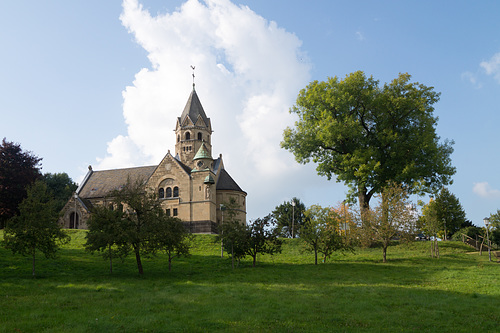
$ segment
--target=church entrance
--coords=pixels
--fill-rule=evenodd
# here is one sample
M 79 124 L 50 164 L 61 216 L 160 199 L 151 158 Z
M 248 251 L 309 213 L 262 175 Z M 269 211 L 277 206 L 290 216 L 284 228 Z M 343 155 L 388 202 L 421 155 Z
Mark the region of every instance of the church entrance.
M 79 217 L 77 213 L 76 212 L 72 212 L 70 215 L 70 223 L 69 228 L 72 229 L 78 229 L 79 225 Z

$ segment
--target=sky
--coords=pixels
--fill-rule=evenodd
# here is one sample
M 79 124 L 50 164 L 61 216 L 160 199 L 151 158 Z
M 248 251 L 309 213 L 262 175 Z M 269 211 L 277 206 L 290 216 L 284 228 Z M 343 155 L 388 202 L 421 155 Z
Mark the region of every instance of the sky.
M 476 225 L 483 226 L 482 219 L 500 208 L 499 142 L 500 94 L 500 1 L 352 1 L 320 0 L 312 1 L 286 0 L 134 0 L 114 1 L 82 0 L 12 1 L 0 0 L 0 137 L 21 144 L 22 148 L 42 158 L 42 172 L 66 172 L 75 182 L 81 182 L 90 165 L 96 170 L 158 164 L 168 150 L 174 151 L 174 128 L 192 89 L 192 65 L 194 70 L 197 93 L 214 130 L 212 137 L 213 157 L 222 153 L 226 169 L 247 194 L 247 216 L 250 220 L 267 215 L 279 204 L 296 196 L 307 205 L 335 206 L 345 198 L 347 189 L 344 185 L 317 175 L 314 164 L 298 165 L 291 153 L 280 148 L 283 130 L 297 120 L 288 112 L 301 89 L 314 80 L 322 81 L 335 76 L 342 78 L 359 69 L 385 84 L 405 72 L 412 74 L 412 81 L 431 86 L 442 95 L 434 107 L 438 122 L 436 130 L 442 140 L 454 140 L 452 162 L 457 171 L 449 188 L 459 199 L 469 219 Z

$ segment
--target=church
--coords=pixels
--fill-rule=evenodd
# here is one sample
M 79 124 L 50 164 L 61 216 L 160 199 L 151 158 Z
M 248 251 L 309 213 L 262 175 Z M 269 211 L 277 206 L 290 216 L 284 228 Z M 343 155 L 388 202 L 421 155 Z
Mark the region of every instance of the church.
M 158 165 L 95 171 L 91 167 L 74 194 L 63 208 L 59 222 L 63 228 L 76 229 L 87 229 L 87 223 L 94 205 L 112 205 L 111 192 L 122 187 L 130 179 L 145 179 L 145 188 L 156 191 L 157 197 L 167 215 L 177 217 L 182 220 L 187 230 L 192 233 L 217 233 L 219 223 L 223 222 L 224 204 L 230 202 L 236 205 L 236 219 L 246 224 L 246 194 L 226 171 L 221 154 L 214 160 L 212 153 L 211 137 L 213 132 L 210 119 L 206 115 L 193 84 L 193 88 L 181 116 L 177 118 L 175 129 L 176 142 L 174 155 L 169 151 Z

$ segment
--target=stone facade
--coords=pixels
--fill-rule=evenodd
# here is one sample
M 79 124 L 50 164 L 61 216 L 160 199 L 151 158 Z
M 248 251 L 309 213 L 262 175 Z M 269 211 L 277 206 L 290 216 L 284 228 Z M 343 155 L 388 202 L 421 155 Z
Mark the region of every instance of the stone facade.
M 175 129 L 176 141 L 174 157 L 169 151 L 158 165 L 132 168 L 96 171 L 89 167 L 89 171 L 74 195 L 69 200 L 61 212 L 60 224 L 65 228 L 87 229 L 86 223 L 91 213 L 92 207 L 96 205 L 112 205 L 112 199 L 108 196 L 113 190 L 118 189 L 124 185 L 128 179 L 142 179 L 146 181 L 146 189 L 156 192 L 158 199 L 167 214 L 180 218 L 191 233 L 216 233 L 218 224 L 222 221 L 221 205 L 230 201 L 236 203 L 236 216 L 242 223 L 246 223 L 246 193 L 237 184 L 225 169 L 221 154 L 218 158 L 213 159 L 211 141 L 212 129 L 210 120 L 206 115 L 194 88 L 181 115 L 177 120 Z

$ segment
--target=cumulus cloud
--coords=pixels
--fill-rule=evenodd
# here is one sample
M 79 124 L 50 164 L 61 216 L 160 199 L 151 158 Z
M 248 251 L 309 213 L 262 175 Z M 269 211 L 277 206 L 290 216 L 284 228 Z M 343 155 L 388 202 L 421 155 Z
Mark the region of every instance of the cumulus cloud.
M 214 130 L 212 145 L 215 157 L 222 152 L 226 168 L 248 194 L 249 211 L 253 208 L 267 204 L 267 212 L 280 202 L 280 196 L 295 187 L 288 181 L 292 177 L 299 180 L 304 178 L 304 167 L 309 170 L 307 174 L 316 175 L 311 166 L 300 166 L 295 163 L 291 154 L 281 149 L 279 145 L 284 127 L 293 125 L 294 119 L 288 112 L 298 93 L 310 80 L 310 64 L 306 61 L 307 57 L 301 49 L 301 42 L 298 37 L 252 11 L 249 7 L 236 5 L 227 0 L 189 0 L 175 11 L 152 16 L 137 0 L 124 0 L 121 22 L 134 37 L 136 42 L 147 51 L 151 67 L 139 70 L 132 84 L 123 91 L 123 114 L 127 127 L 127 134 L 117 137 L 108 143 L 107 155 L 99 160 L 98 168 L 115 168 L 158 163 L 170 148 L 174 152 L 175 139 L 173 131 L 177 117 L 181 114 L 192 88 L 191 64 L 196 66 L 195 75 L 196 90 Z M 301 193 L 293 193 L 285 197 L 297 196 Z
M 484 198 L 499 198 L 500 196 L 500 190 L 494 189 L 492 189 L 488 182 L 480 182 L 478 183 L 474 183 L 473 190 L 474 193 Z
M 488 61 L 484 61 L 480 63 L 480 67 L 484 69 L 487 75 L 493 75 L 496 81 L 500 83 L 500 53 L 497 53 L 491 57 Z

